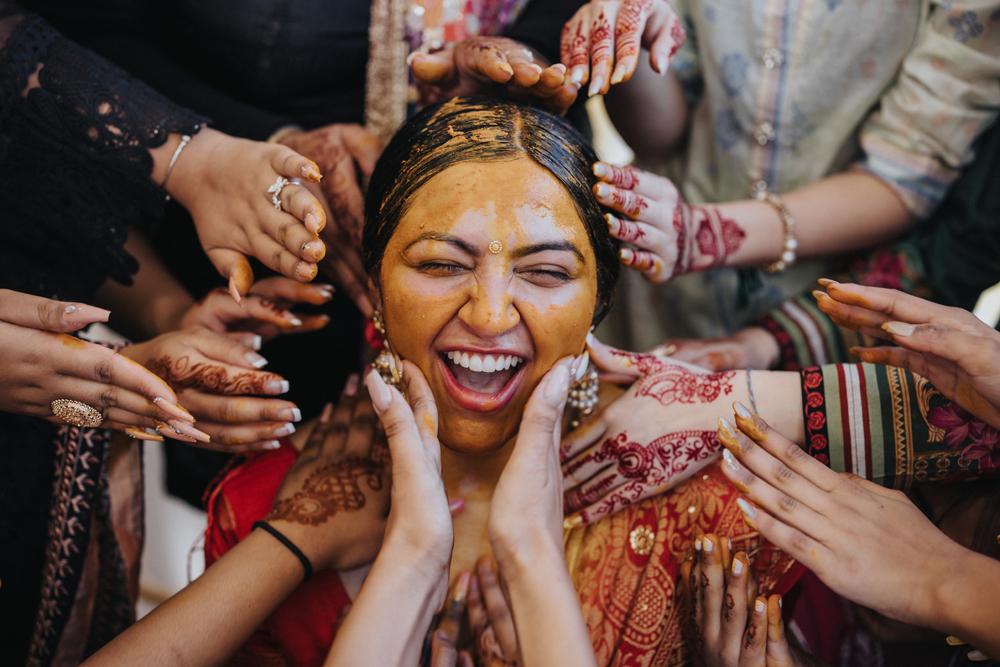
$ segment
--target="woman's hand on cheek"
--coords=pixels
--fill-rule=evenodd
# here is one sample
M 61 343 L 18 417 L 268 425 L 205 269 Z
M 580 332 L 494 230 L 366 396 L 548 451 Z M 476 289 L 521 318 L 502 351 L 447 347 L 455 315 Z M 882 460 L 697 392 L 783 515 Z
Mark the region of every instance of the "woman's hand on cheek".
M 460 95 L 489 94 L 538 100 L 549 110 L 560 114 L 565 113 L 575 100 L 580 85 L 565 81 L 566 67 L 560 64 L 545 67 L 535 62 L 536 57 L 530 48 L 509 38 L 484 36 L 471 38 L 432 54 L 417 53 L 411 56 L 410 65 L 417 80 L 421 85 L 424 102 L 430 103 Z
M 146 342 L 122 348 L 121 353 L 149 369 L 195 406 L 191 413 L 199 420 L 197 428 L 175 418 L 157 424 L 159 434 L 208 448 L 241 451 L 263 448 L 267 443 L 295 431 L 290 422 L 299 420 L 298 411 L 293 404 L 286 401 L 248 398 L 245 394 L 276 396 L 286 392 L 289 384 L 279 376 L 258 370 L 262 356 L 229 337 L 203 329 L 191 329 L 164 334 Z
M 254 341 L 253 349 L 259 349 L 259 345 L 285 333 L 298 333 L 316 330 L 324 327 L 330 321 L 326 315 L 314 316 L 297 315 L 288 309 L 299 303 L 318 305 L 325 303 L 332 297 L 333 289 L 331 285 L 304 284 L 282 277 L 273 277 L 257 281 L 239 304 L 235 303 L 225 288 L 216 288 L 210 292 L 182 316 L 177 328 L 182 329 L 202 327 L 218 333 L 248 332 L 247 342 Z
M 708 374 L 703 369 L 693 372 L 686 366 L 653 356 L 624 352 L 608 347 L 590 336 L 587 344 L 592 357 L 601 369 L 607 370 L 615 377 L 638 376 L 626 393 L 609 405 L 595 418 L 566 436 L 560 448 L 565 494 L 566 525 L 572 527 L 591 523 L 634 503 L 674 487 L 692 476 L 716 459 L 722 447 L 713 429 L 705 427 L 714 422 L 719 406 L 734 389 L 735 372 Z
M 358 377 L 354 375 L 349 378 L 336 409 L 328 405 L 282 484 L 267 520 L 289 537 L 309 558 L 316 572 L 325 568 L 352 569 L 373 561 L 381 549 L 389 503 L 390 473 L 372 457 L 373 449 L 381 437 L 373 408 L 366 391 L 358 392 Z
M 400 558 L 412 559 L 413 564 L 446 576 L 454 537 L 449 504 L 442 479 L 440 445 L 437 438 L 438 413 L 432 392 L 419 369 L 409 361 L 403 363 L 403 380 L 407 393 L 407 399 L 395 388 L 388 386 L 377 372 L 371 372 L 366 379 L 374 408 L 385 431 L 391 457 L 392 483 L 392 501 L 386 531 L 386 555 L 398 554 Z
M 318 182 L 323 177 L 315 163 L 284 146 L 235 138 L 206 127 L 195 136 L 178 158 L 166 184 L 166 189 L 192 216 L 203 248 L 220 274 L 228 279 L 235 299 L 250 290 L 254 278 L 246 255 L 255 257 L 273 270 L 299 282 L 309 282 L 316 274 L 316 263 L 326 252 L 317 234 L 325 224 L 325 214 L 318 200 L 300 185 L 288 184 L 276 195 L 281 206 L 276 208 L 269 190 L 279 178 Z

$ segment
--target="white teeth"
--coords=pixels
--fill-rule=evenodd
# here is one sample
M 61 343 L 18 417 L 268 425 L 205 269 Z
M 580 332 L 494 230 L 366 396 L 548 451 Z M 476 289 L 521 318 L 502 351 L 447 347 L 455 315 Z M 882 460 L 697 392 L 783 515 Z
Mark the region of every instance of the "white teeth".
M 454 363 L 475 372 L 483 372 L 487 373 L 505 370 L 515 367 L 523 360 L 513 355 L 480 355 L 457 351 L 448 351 L 445 356 Z

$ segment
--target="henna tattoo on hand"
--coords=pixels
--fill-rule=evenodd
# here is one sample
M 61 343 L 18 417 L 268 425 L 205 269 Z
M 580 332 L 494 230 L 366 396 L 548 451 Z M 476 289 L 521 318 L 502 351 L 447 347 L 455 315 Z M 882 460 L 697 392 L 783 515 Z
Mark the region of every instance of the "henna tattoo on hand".
M 360 510 L 365 506 L 366 496 L 360 489 L 359 480 L 364 478 L 370 490 L 379 491 L 383 487 L 382 470 L 374 461 L 358 458 L 348 458 L 333 464 L 324 466 L 311 473 L 304 482 L 301 489 L 288 498 L 278 500 L 267 518 L 315 526 L 325 522 L 339 512 L 348 512 Z
M 638 185 L 638 171 L 635 167 L 629 166 L 621 167 L 614 165 L 604 163 L 611 172 L 610 182 L 614 185 L 623 189 L 632 190 Z
M 648 207 L 648 203 L 645 198 L 629 190 L 626 190 L 615 187 L 611 193 L 612 204 L 617 207 L 631 217 L 636 218 Z
M 615 37 L 617 44 L 617 53 L 618 59 L 638 55 L 642 28 L 646 19 L 653 6 L 653 0 L 624 0 L 619 10 L 615 31 Z
M 703 261 L 699 262 L 700 268 L 708 266 L 718 266 L 724 264 L 726 259 L 740 248 L 746 237 L 746 233 L 734 220 L 724 217 L 717 207 L 692 207 L 692 211 L 698 220 L 698 230 L 696 235 L 698 252 L 708 260 L 707 264 Z
M 611 53 L 613 44 L 611 26 L 602 9 L 592 28 L 590 38 L 590 42 L 592 50 L 591 57 L 592 64 L 596 68 L 599 64 L 610 61 L 612 57 Z
M 731 593 L 726 593 L 726 599 L 724 609 L 724 616 L 726 621 L 730 621 L 734 612 L 735 606 L 735 602 Z
M 168 354 L 147 363 L 146 368 L 164 380 L 177 392 L 189 388 L 208 393 L 221 394 L 266 394 L 266 383 L 278 379 L 277 375 L 249 371 L 236 374 L 230 377 L 229 372 L 222 366 L 201 362 L 192 364 L 190 356 L 186 355 L 174 362 Z
M 733 371 L 711 374 L 694 374 L 680 366 L 663 361 L 657 357 L 618 350 L 613 350 L 614 355 L 627 357 L 631 365 L 637 368 L 641 375 L 635 384 L 638 396 L 650 396 L 665 406 L 678 402 L 686 404 L 709 403 L 715 400 L 721 395 L 729 395 L 733 390 L 732 382 L 737 372 Z
M 588 65 L 588 55 L 587 50 L 589 42 L 588 36 L 583 33 L 583 21 L 576 23 L 575 34 L 573 31 L 573 26 L 568 22 L 564 27 L 561 36 L 561 53 L 567 67 L 572 70 L 575 67 Z
M 634 244 L 646 236 L 645 233 L 638 223 L 626 220 L 622 220 L 615 218 L 618 226 L 617 232 L 614 235 L 621 241 Z
M 679 19 L 675 18 L 670 30 L 670 35 L 673 41 L 673 45 L 670 52 L 670 58 L 673 58 L 686 40 L 686 32 L 681 25 Z

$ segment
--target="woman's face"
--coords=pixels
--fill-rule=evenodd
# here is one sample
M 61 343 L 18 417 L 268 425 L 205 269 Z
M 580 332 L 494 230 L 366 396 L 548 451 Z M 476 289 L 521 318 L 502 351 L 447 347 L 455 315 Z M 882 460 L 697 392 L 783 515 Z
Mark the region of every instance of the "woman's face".
M 570 196 L 551 173 L 528 158 L 492 163 L 460 163 L 438 174 L 419 190 L 387 247 L 382 261 L 380 290 L 389 341 L 395 353 L 419 366 L 433 390 L 439 412 L 441 442 L 453 450 L 472 453 L 495 452 L 516 433 L 527 398 L 545 373 L 562 357 L 581 353 L 597 299 L 596 259 L 584 226 Z

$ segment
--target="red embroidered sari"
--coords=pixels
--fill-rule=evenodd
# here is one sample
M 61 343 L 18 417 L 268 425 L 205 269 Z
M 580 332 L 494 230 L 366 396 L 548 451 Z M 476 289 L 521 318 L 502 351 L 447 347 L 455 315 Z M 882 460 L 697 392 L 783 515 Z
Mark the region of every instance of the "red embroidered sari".
M 742 495 L 732 487 L 715 464 L 673 490 L 635 504 L 595 524 L 565 531 L 567 561 L 600 667 L 683 665 L 690 662 L 682 619 L 686 612 L 676 585 L 681 563 L 697 534 L 710 532 L 731 537 L 735 551 L 747 551 L 762 594 L 785 593 L 805 569 L 745 525 L 735 500 Z M 248 641 L 234 663 L 317 667 L 322 664 L 333 640 L 338 621 L 350 600 L 336 572 L 324 570 L 296 590 Z M 249 454 L 225 471 L 207 497 L 209 520 L 204 548 L 208 567 L 250 532 L 252 523 L 267 515 L 279 487 L 297 452 L 285 439 L 278 450 Z

